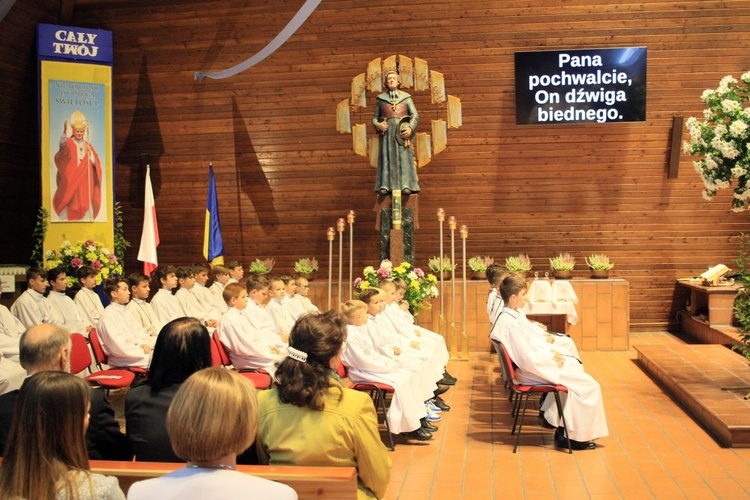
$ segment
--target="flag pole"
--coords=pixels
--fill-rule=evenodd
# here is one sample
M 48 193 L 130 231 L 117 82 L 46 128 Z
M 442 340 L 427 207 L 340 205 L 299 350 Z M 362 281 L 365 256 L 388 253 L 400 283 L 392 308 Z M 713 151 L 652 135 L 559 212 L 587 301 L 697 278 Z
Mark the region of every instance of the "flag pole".
M 355 214 L 354 210 L 349 210 L 347 217 L 347 221 L 349 225 L 349 232 L 350 230 L 349 239 L 349 300 L 353 299 L 353 241 L 354 243 L 353 234 L 353 226 L 355 219 Z
M 328 290 L 328 310 L 330 310 L 332 306 L 332 277 L 333 255 L 333 242 L 335 235 L 335 231 L 333 227 L 329 227 L 326 232 L 326 234 L 329 244 L 329 257 Z

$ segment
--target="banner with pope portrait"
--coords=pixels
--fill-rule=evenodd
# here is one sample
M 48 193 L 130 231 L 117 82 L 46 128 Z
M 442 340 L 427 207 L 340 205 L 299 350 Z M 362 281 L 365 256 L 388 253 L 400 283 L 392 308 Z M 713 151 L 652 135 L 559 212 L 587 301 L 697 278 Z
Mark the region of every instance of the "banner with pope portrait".
M 111 31 L 40 24 L 38 30 L 40 109 L 42 204 L 51 216 L 44 248 L 57 248 L 62 241 L 95 240 L 112 249 L 114 242 L 113 197 L 112 41 Z

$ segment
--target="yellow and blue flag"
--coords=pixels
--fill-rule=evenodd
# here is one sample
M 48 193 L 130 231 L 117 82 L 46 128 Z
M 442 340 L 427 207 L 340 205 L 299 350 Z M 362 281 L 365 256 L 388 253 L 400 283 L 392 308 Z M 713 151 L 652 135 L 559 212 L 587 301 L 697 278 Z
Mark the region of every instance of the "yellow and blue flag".
M 224 251 L 219 219 L 219 211 L 214 172 L 212 164 L 209 164 L 209 178 L 208 195 L 206 209 L 204 235 L 203 254 L 207 261 L 212 265 L 224 265 L 223 255 Z

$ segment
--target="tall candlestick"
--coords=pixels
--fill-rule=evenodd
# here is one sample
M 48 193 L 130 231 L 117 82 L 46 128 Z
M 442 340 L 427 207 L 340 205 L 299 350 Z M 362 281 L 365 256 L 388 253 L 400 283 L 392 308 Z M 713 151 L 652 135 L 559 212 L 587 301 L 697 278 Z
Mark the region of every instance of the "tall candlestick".
M 443 227 L 445 216 L 445 212 L 443 208 L 438 208 L 437 213 L 437 217 L 439 224 L 439 257 L 440 269 L 438 273 L 440 286 L 440 307 L 439 328 L 439 332 L 446 338 L 446 327 L 444 301 L 444 290 L 443 267 L 443 257 L 444 253 L 443 244 L 444 237 L 443 236 Z
M 463 266 L 462 281 L 463 299 L 462 318 L 461 359 L 468 359 L 468 347 L 467 324 L 467 294 L 466 275 L 467 271 L 466 266 L 467 262 L 466 255 L 466 242 L 468 234 L 468 227 L 465 225 L 461 225 L 460 229 L 460 233 L 462 240 L 462 268 Z
M 343 258 L 343 234 L 345 227 L 345 221 L 342 217 L 337 220 L 337 230 L 339 234 L 339 256 L 338 279 L 338 302 L 337 307 L 340 307 L 341 303 L 342 290 Z
M 450 238 L 451 242 L 451 291 L 452 295 L 451 300 L 451 335 L 452 339 L 451 344 L 451 357 L 456 358 L 457 356 L 458 333 L 456 329 L 456 314 L 455 307 L 456 303 L 455 274 L 456 261 L 455 256 L 455 240 L 456 218 L 453 216 L 449 216 L 448 223 L 451 234 Z
M 329 257 L 328 290 L 328 309 L 330 310 L 332 307 L 332 276 L 333 254 L 333 242 L 335 235 L 335 231 L 333 227 L 329 227 L 326 232 L 326 235 L 329 242 Z
M 349 225 L 349 300 L 353 299 L 353 240 L 354 242 L 353 233 L 353 226 L 355 219 L 355 214 L 354 210 L 350 210 L 347 215 L 347 221 Z

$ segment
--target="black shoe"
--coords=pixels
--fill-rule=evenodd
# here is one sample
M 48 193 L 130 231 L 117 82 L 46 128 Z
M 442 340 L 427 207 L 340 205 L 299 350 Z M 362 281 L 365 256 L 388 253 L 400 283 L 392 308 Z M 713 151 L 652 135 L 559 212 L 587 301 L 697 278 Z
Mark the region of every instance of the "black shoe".
M 541 426 L 548 429 L 556 429 L 556 427 L 552 425 L 548 422 L 544 416 L 544 412 L 540 411 L 539 412 L 538 417 L 538 421 Z
M 431 440 L 433 436 L 430 432 L 420 427 L 420 428 L 414 431 L 403 433 L 403 435 L 411 439 L 415 439 L 420 441 L 424 441 Z
M 437 396 L 429 401 L 433 402 L 432 403 L 443 411 L 450 411 L 451 407 L 439 396 Z
M 570 444 L 572 449 L 577 451 L 588 450 L 592 450 L 597 448 L 596 442 L 590 441 L 585 441 L 581 442 L 581 441 L 570 440 Z
M 444 385 L 443 386 L 439 386 L 434 392 L 434 396 L 436 396 L 436 397 L 448 391 L 449 387 Z
M 456 382 L 458 379 L 447 372 L 447 371 L 448 370 L 444 371 L 443 376 L 444 379 L 452 380 L 452 381 Z
M 454 379 L 449 379 L 445 377 L 444 377 L 439 381 L 436 383 L 439 385 L 445 385 L 452 386 L 456 384 L 456 380 Z
M 436 432 L 438 429 L 438 427 L 433 425 L 425 418 L 421 418 L 420 421 L 421 425 L 421 429 L 423 429 L 429 432 Z

